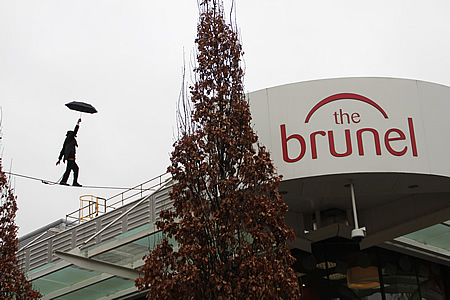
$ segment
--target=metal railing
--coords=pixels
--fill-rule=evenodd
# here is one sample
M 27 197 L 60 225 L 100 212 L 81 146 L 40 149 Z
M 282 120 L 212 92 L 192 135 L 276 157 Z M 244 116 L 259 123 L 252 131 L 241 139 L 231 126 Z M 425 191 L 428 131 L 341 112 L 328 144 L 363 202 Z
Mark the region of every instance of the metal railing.
M 81 223 L 87 219 L 91 219 L 99 215 L 118 208 L 133 201 L 144 197 L 144 196 L 156 191 L 160 187 L 171 179 L 170 173 L 165 173 L 147 181 L 108 198 L 102 198 L 90 195 L 85 195 L 80 197 L 80 208 L 66 215 L 66 221 L 68 224 Z M 88 214 L 86 216 L 83 212 L 88 210 Z M 98 200 L 103 200 L 103 203 L 98 203 Z M 88 204 L 84 205 L 85 201 Z M 98 208 L 104 208 L 102 210 Z
M 99 213 L 99 215 L 76 224 L 77 220 L 74 221 L 72 226 L 63 220 L 59 220 L 65 225 L 56 230 L 56 225 L 43 228 L 44 232 L 38 232 L 35 236 L 30 236 L 17 253 L 21 268 L 27 272 L 38 268 L 50 263 L 54 263 L 59 258 L 54 255 L 55 251 L 67 252 L 77 247 L 81 249 L 89 249 L 90 246 L 98 245 L 103 242 L 112 242 L 114 238 L 122 234 L 136 230 L 154 223 L 158 218 L 160 211 L 171 207 L 173 202 L 170 198 L 169 194 L 172 188 L 172 183 L 170 175 L 164 174 L 151 181 L 152 183 L 143 186 L 141 195 L 140 190 L 124 195 L 124 205 L 116 209 L 111 210 L 106 213 Z M 122 204 L 122 196 L 119 194 L 109 198 L 111 203 Z M 144 191 L 154 185 L 155 192 L 150 191 L 147 196 Z M 103 209 L 99 202 L 99 211 Z M 78 210 L 71 214 L 76 215 Z M 130 197 L 133 193 L 135 197 Z

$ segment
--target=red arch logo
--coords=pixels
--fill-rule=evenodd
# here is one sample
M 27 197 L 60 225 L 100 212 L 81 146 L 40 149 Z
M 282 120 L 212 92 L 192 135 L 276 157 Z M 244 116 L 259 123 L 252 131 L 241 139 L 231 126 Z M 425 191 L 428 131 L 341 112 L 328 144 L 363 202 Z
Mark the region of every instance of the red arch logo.
M 308 123 L 312 116 L 318 109 L 327 104 L 331 102 L 339 100 L 348 99 L 356 100 L 364 102 L 374 107 L 383 115 L 385 119 L 388 119 L 388 116 L 386 112 L 376 103 L 368 98 L 361 95 L 356 94 L 352 93 L 340 93 L 328 97 L 322 100 L 313 107 L 308 114 L 305 120 L 305 123 Z

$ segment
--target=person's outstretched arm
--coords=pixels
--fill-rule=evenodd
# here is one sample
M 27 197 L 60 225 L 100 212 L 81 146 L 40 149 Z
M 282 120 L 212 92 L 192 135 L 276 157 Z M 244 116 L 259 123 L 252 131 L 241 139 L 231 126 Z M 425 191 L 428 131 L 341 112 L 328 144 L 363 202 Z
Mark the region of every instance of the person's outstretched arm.
M 76 135 L 78 131 L 80 123 L 81 123 L 81 118 L 79 118 L 75 127 L 74 131 L 74 135 Z

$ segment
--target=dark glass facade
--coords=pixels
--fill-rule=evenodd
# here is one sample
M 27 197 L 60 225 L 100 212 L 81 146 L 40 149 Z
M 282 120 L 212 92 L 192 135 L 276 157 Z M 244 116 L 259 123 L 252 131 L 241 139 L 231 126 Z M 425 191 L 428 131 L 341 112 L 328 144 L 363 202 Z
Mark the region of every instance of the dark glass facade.
M 383 299 L 391 300 L 398 299 L 417 299 L 442 300 L 449 299 L 450 288 L 449 267 L 425 260 L 377 247 L 367 249 L 360 251 L 358 243 L 345 239 L 336 238 L 312 244 L 312 253 L 305 252 L 294 248 L 291 253 L 298 259 L 293 266 L 299 277 L 299 281 L 302 287 L 302 298 L 306 300 L 339 299 L 353 300 L 360 299 L 372 300 Z

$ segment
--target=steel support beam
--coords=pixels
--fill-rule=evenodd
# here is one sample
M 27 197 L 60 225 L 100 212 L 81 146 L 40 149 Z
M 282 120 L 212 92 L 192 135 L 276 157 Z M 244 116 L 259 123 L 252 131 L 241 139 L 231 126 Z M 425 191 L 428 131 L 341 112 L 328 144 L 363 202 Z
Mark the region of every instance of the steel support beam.
M 135 280 L 139 277 L 139 273 L 135 270 L 130 268 L 96 260 L 95 260 L 70 253 L 66 253 L 59 251 L 55 251 L 55 255 L 60 258 L 77 266 L 84 269 L 105 273 L 117 276 L 122 278 Z

